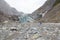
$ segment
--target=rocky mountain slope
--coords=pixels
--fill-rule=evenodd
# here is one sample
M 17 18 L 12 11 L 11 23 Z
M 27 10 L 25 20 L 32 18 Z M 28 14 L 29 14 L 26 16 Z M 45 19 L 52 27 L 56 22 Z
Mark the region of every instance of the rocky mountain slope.
M 57 0 L 47 0 L 42 7 L 39 8 L 32 13 L 34 19 L 37 19 L 38 18 L 42 16 L 40 15 L 50 10 L 55 2 Z M 38 17 L 38 16 L 39 16 L 39 17 Z
M 45 23 L 50 22 L 59 23 L 60 21 L 60 0 L 47 0 L 47 1 L 43 6 L 39 8 L 34 12 L 33 11 L 33 15 L 35 12 L 36 17 L 38 13 L 39 16 L 44 16 L 40 18 L 41 17 L 37 17 L 36 20 L 42 22 L 47 22 Z M 35 17 L 35 16 L 34 15 L 34 17 Z
M 45 22 L 49 22 L 60 23 L 60 4 L 57 5 L 47 13 L 46 13 L 44 17 L 39 20 L 40 21 Z
M 9 20 L 11 19 L 16 20 L 18 19 L 17 16 L 18 15 L 24 14 L 22 12 L 18 12 L 16 9 L 9 6 L 8 3 L 7 4 L 4 0 L 0 0 L 0 21 Z
M 12 15 L 14 13 L 11 12 L 11 8 L 4 0 L 0 0 L 0 11 L 3 12 L 4 15 Z
M 52 9 L 46 13 L 44 17 L 39 20 L 40 21 L 45 22 L 49 22 L 60 23 L 60 0 L 56 0 L 55 4 L 54 4 Z

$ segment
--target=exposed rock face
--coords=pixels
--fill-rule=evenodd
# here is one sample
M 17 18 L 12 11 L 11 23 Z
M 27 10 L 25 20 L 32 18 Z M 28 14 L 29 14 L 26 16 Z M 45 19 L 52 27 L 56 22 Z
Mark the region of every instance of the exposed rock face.
M 40 19 L 40 21 L 45 22 L 49 22 L 60 23 L 60 4 L 57 5 L 47 13 L 46 14 L 43 18 Z
M 56 0 L 47 0 L 43 6 L 39 8 L 35 11 L 32 13 L 32 15 L 34 19 L 38 18 L 38 15 L 45 13 L 47 13 L 52 7 Z
M 39 20 L 39 21 L 47 23 L 48 22 L 60 23 L 60 0 L 56 0 L 55 4 L 54 4 L 52 9 L 49 11 L 48 10 L 48 14 L 47 12 L 44 17 Z

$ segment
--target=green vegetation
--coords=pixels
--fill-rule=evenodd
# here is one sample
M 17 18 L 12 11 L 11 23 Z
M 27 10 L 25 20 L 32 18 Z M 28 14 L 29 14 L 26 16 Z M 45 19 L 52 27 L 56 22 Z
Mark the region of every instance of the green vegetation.
M 55 4 L 52 6 L 55 6 L 60 3 L 60 0 L 56 0 Z

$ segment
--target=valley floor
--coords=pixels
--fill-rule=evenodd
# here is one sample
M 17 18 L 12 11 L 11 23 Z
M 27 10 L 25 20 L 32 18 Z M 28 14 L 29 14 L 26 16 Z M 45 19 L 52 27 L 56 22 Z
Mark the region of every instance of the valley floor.
M 40 23 L 36 22 L 22 23 L 9 21 L 8 22 L 6 21 L 2 24 L 0 24 L 0 40 L 60 40 L 60 23 Z

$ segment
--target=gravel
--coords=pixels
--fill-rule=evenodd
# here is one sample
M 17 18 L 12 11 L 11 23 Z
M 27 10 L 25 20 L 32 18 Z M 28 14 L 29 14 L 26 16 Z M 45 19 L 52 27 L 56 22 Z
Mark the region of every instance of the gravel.
M 37 22 L 32 22 L 22 23 L 9 21 L 8 22 L 3 24 L 4 25 L 0 24 L 0 40 L 60 40 L 60 23 L 44 23 L 40 24 Z M 10 30 L 12 29 L 18 29 L 15 31 L 16 30 L 12 31 Z

